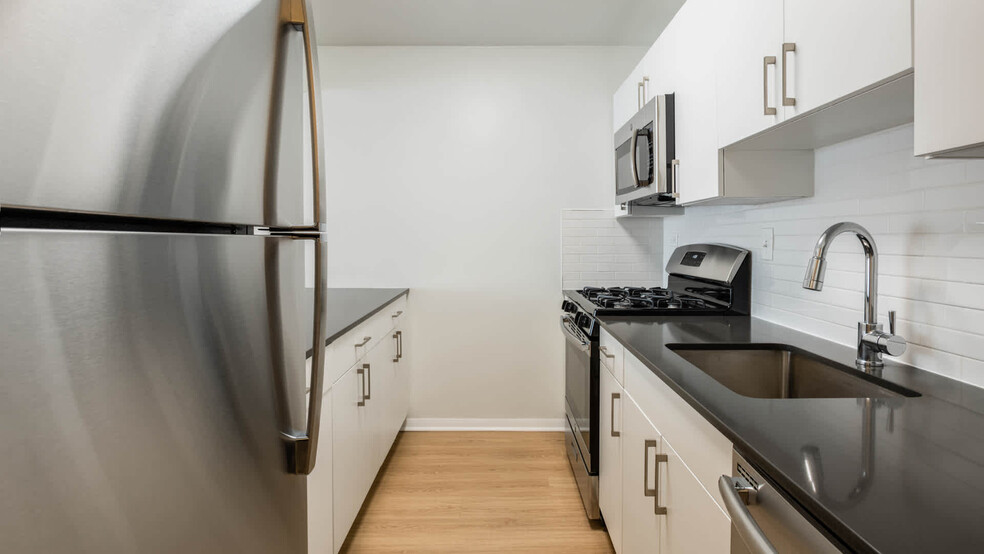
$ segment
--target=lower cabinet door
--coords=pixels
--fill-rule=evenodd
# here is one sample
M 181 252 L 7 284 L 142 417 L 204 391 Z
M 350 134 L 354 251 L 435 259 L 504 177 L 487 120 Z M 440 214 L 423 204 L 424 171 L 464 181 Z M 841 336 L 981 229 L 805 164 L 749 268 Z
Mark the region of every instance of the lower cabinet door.
M 617 553 L 622 553 L 622 452 L 621 435 L 623 426 L 622 407 L 624 400 L 624 391 L 607 368 L 603 367 L 601 371 L 600 393 L 599 458 L 599 504 L 613 547 Z
M 665 464 L 659 461 L 663 453 L 662 438 L 632 399 L 623 393 L 622 400 L 623 425 L 620 432 L 622 463 L 622 507 L 621 554 L 654 553 L 659 552 L 661 529 L 665 528 L 667 516 L 660 513 L 659 507 L 666 506 L 658 502 L 662 497 L 657 493 L 661 483 L 657 482 Z
M 332 554 L 334 541 L 333 532 L 333 482 L 332 465 L 333 457 L 331 393 L 328 391 L 324 393 L 321 416 L 320 432 L 315 470 L 307 477 L 308 501 L 308 554 Z
M 664 526 L 660 534 L 660 554 L 673 553 L 688 553 L 725 554 L 730 552 L 731 524 L 730 520 L 684 463 L 670 444 L 664 439 L 661 448 L 668 458 L 661 468 L 660 497 L 667 509 Z
M 370 376 L 360 362 L 343 375 L 333 386 L 331 392 L 332 433 L 333 517 L 333 551 L 339 551 L 359 511 L 371 484 L 376 468 L 369 468 L 372 444 L 369 405 L 372 399 L 366 399 Z

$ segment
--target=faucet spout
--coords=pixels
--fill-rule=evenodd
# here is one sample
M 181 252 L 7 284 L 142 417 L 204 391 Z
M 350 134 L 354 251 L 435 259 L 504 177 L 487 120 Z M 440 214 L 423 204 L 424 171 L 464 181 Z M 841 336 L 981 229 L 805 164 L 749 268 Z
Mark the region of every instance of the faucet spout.
M 873 237 L 863 226 L 849 222 L 842 222 L 831 226 L 821 234 L 815 247 L 814 254 L 809 263 L 803 285 L 805 289 L 817 291 L 822 290 L 826 267 L 826 258 L 832 241 L 838 236 L 844 233 L 853 233 L 861 243 L 865 256 L 864 323 L 874 325 L 877 321 L 878 267 L 878 251 Z
M 803 287 L 809 290 L 818 291 L 822 290 L 826 267 L 826 258 L 832 241 L 838 236 L 845 233 L 853 233 L 861 243 L 865 256 L 865 278 L 863 320 L 858 325 L 858 353 L 856 363 L 858 367 L 866 371 L 874 371 L 883 366 L 882 353 L 898 356 L 905 352 L 906 344 L 904 338 L 894 335 L 894 311 L 890 315 L 892 326 L 891 332 L 885 333 L 877 320 L 878 270 L 878 254 L 874 239 L 864 227 L 852 222 L 842 222 L 831 226 L 822 233 L 818 240 L 803 282 Z

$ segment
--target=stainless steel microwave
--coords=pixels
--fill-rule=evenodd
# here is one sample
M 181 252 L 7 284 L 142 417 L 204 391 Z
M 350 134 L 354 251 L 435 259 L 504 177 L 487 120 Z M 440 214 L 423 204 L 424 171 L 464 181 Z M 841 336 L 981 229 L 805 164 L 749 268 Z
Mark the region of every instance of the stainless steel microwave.
M 614 134 L 616 200 L 617 204 L 629 203 L 635 205 L 674 205 L 678 196 L 676 173 L 674 126 L 674 94 L 656 96 Z

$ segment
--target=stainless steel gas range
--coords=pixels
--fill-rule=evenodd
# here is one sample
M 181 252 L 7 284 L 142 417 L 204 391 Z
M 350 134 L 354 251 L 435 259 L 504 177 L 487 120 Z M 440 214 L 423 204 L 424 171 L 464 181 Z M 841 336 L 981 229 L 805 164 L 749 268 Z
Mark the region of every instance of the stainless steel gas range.
M 714 244 L 694 244 L 676 248 L 667 265 L 667 288 L 625 287 L 588 287 L 575 291 L 564 291 L 561 324 L 566 340 L 566 380 L 567 452 L 589 519 L 599 519 L 598 496 L 598 450 L 600 367 L 599 337 L 600 331 L 599 317 L 610 315 L 626 316 L 721 315 L 749 315 L 751 300 L 751 255 L 747 250 L 731 246 Z

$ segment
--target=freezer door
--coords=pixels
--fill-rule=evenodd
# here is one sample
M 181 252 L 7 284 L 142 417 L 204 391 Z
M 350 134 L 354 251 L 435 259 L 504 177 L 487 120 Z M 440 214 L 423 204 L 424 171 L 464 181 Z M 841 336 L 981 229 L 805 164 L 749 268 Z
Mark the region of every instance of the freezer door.
M 314 203 L 318 201 L 312 176 L 304 174 L 303 163 L 312 164 L 308 96 L 308 62 L 304 38 L 314 36 L 283 20 L 280 0 L 169 0 L 162 2 L 103 0 L 69 3 L 60 0 L 3 0 L 0 23 L 0 201 L 2 205 L 258 225 L 294 226 L 315 224 Z M 309 51 L 316 71 L 316 50 Z
M 215 552 L 300 554 L 306 552 L 306 478 L 288 470 L 284 435 L 305 428 L 305 352 L 312 347 L 310 293 L 305 295 L 305 246 L 310 241 L 246 236 L 173 235 L 20 231 L 3 230 L 0 240 L 0 518 L 0 552 L 91 553 L 184 553 Z

